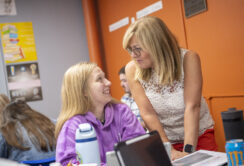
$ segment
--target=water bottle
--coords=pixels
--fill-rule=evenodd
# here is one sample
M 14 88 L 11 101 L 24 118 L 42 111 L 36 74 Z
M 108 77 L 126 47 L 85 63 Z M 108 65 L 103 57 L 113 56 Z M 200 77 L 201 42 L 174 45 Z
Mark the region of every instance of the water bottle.
M 76 131 L 76 135 L 75 139 L 76 143 L 75 145 L 77 157 L 77 160 L 82 164 L 96 163 L 100 166 L 100 156 L 99 147 L 97 139 L 95 130 L 92 125 L 91 125 L 88 123 L 82 123 L 84 124 L 80 124 Z
M 243 114 L 243 110 L 236 110 L 235 108 L 231 108 L 227 111 L 221 112 L 221 115 L 223 123 L 224 130 L 226 141 L 228 141 L 232 139 L 244 139 L 244 127 Z

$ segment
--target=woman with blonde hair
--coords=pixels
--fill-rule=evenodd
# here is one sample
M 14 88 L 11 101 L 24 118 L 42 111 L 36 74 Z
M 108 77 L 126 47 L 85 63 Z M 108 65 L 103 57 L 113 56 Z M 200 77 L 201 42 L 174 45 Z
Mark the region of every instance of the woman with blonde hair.
M 202 95 L 202 77 L 200 59 L 197 53 L 181 48 L 178 44 L 177 40 L 162 20 L 156 17 L 147 16 L 138 20 L 134 23 L 130 25 L 125 34 L 123 40 L 123 48 L 127 50 L 133 59 L 126 65 L 126 76 L 133 96 L 139 108 L 142 117 L 146 125 L 149 130 L 156 130 L 160 133 L 161 139 L 165 142 L 171 142 L 172 146 L 172 151 L 171 155 L 173 160 L 182 157 L 199 149 L 218 150 L 215 142 L 213 126 L 214 124 L 207 105 Z
M 49 158 L 55 156 L 55 144 L 54 129 L 54 125 L 47 117 L 40 113 L 34 110 L 26 104 L 26 102 L 20 100 L 11 103 L 6 106 L 1 112 L 0 117 L 0 158 L 6 158 L 12 160 L 18 161 L 18 162 L 22 161 L 39 160 Z
M 121 103 L 115 102 L 110 95 L 110 90 L 111 82 L 105 78 L 105 74 L 103 72 L 96 64 L 89 62 L 82 62 L 70 67 L 66 72 L 63 79 L 62 90 L 62 108 L 56 126 L 55 135 L 57 139 L 56 156 L 56 160 L 65 166 L 69 163 L 73 164 L 77 163 L 75 145 L 75 132 L 79 125 L 83 123 L 89 123 L 94 127 L 97 135 L 102 165 L 106 163 L 106 151 L 112 151 L 115 143 L 129 139 L 144 134 L 145 132 L 136 117 L 126 105 Z

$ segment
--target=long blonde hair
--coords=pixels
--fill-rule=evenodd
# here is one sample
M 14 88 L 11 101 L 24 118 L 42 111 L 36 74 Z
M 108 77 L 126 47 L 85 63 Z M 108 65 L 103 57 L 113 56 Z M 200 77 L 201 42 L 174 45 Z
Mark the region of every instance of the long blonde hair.
M 61 94 L 62 98 L 62 105 L 61 112 L 60 112 L 56 126 L 55 133 L 55 137 L 57 138 L 62 127 L 65 122 L 66 121 L 72 117 L 78 114 L 84 114 L 88 112 L 88 110 L 92 107 L 92 103 L 89 94 L 88 90 L 89 91 L 87 82 L 89 77 L 93 70 L 93 69 L 98 66 L 94 63 L 90 62 L 82 62 L 72 66 L 68 69 L 64 75 L 62 86 Z
M 55 147 L 56 142 L 54 138 L 54 131 L 55 127 L 51 120 L 44 115 L 34 110 L 27 104 L 23 101 L 17 101 L 9 104 L 2 110 L 0 118 L 0 130 L 3 136 L 8 144 L 9 145 L 22 150 L 28 150 L 32 147 L 24 146 L 25 141 L 26 141 L 22 134 L 21 126 L 25 128 L 29 137 L 31 141 L 35 146 L 38 150 L 47 152 L 49 149 L 53 151 Z
M 0 114 L 1 112 L 7 104 L 11 103 L 10 102 L 9 98 L 5 95 L 4 94 L 0 94 Z
M 138 40 L 144 50 L 145 49 L 149 53 L 154 65 L 153 68 L 159 76 L 159 82 L 164 85 L 172 84 L 174 80 L 179 80 L 181 76 L 182 72 L 182 60 L 179 46 L 177 40 L 162 20 L 156 17 L 147 16 L 138 20 L 134 23 L 130 25 L 125 34 L 123 40 L 123 48 L 128 50 L 130 41 L 133 36 Z M 141 79 L 147 81 L 151 78 L 152 68 L 142 69 L 137 65 L 136 73 L 135 75 L 135 79 Z

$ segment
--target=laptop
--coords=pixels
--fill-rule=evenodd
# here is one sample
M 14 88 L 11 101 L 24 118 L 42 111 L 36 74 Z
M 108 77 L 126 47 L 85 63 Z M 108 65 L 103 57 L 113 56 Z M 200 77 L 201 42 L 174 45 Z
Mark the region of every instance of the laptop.
M 163 143 L 157 131 L 153 131 L 151 132 L 146 134 L 126 141 L 115 144 L 114 148 L 115 152 L 116 155 L 120 165 L 123 166 L 137 166 L 135 165 L 142 166 L 172 166 L 170 159 Z
M 107 166 L 120 166 L 119 162 L 115 153 L 115 151 L 110 151 L 106 152 L 106 162 Z

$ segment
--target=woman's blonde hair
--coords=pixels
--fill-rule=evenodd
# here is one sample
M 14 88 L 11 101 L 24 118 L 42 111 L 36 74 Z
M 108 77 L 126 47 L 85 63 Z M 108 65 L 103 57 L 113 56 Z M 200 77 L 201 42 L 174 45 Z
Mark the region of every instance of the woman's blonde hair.
M 26 130 L 29 138 L 38 150 L 47 152 L 55 149 L 56 142 L 54 136 L 54 131 L 55 127 L 51 120 L 44 115 L 32 109 L 26 102 L 22 101 L 16 101 L 9 104 L 2 110 L 0 118 L 0 130 L 3 136 L 8 144 L 9 145 L 22 150 L 29 150 L 31 147 L 25 145 L 26 139 L 23 135 L 21 128 L 24 127 Z
M 64 75 L 62 86 L 61 94 L 62 98 L 62 106 L 61 110 L 56 126 L 55 133 L 55 137 L 57 138 L 62 127 L 65 122 L 66 121 L 72 117 L 78 114 L 83 114 L 87 113 L 89 109 L 91 109 L 92 105 L 92 101 L 90 96 L 89 94 L 89 90 L 87 82 L 88 82 L 88 79 L 94 68 L 98 67 L 95 63 L 89 62 L 82 62 L 72 66 L 68 69 Z
M 164 85 L 172 84 L 174 80 L 179 80 L 181 76 L 182 72 L 182 61 L 180 48 L 176 39 L 174 36 L 162 20 L 156 17 L 149 16 L 145 16 L 134 23 L 130 25 L 125 34 L 123 40 L 123 48 L 127 50 L 130 48 L 129 44 L 133 36 L 135 36 L 142 48 L 142 49 L 147 51 L 150 55 L 150 57 L 153 63 L 153 69 L 159 76 L 159 82 Z M 137 64 L 137 71 L 136 69 L 135 79 L 141 79 L 147 81 L 150 79 L 152 70 L 151 68 L 145 69 L 140 68 Z
M 0 94 L 0 114 L 1 112 L 7 104 L 11 103 L 10 102 L 9 98 L 5 95 L 4 94 Z

